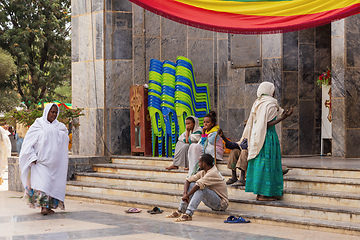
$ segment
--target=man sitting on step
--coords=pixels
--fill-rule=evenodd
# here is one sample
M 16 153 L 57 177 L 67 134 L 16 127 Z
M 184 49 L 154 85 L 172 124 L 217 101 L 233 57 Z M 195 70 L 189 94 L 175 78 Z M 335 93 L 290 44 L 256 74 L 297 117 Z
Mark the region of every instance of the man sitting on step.
M 214 164 L 214 158 L 209 154 L 205 154 L 200 157 L 199 162 L 200 171 L 194 175 L 187 178 L 184 187 L 184 191 L 181 203 L 177 211 L 173 212 L 171 215 L 165 216 L 168 218 L 177 218 L 175 222 L 188 221 L 192 220 L 192 216 L 196 210 L 201 201 L 207 206 L 216 211 L 225 211 L 229 205 L 227 189 L 224 179 Z

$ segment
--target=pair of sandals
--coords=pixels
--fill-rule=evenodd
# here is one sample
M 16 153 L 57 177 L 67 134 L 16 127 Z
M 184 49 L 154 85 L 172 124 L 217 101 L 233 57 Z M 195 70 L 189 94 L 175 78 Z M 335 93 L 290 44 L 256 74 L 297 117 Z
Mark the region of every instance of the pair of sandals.
M 245 186 L 245 182 L 246 184 L 245 180 L 235 179 L 232 178 L 228 179 L 226 183 L 227 185 L 231 185 L 231 187 L 234 187 Z
M 238 218 L 232 215 L 233 216 L 229 216 L 226 221 L 225 219 L 224 222 L 225 223 L 250 223 L 250 220 L 246 220 L 240 216 Z
M 41 214 L 44 215 L 52 214 L 55 212 L 49 208 L 42 208 L 41 210 Z
M 262 195 L 257 195 L 256 200 L 259 201 L 276 201 L 279 200 L 275 197 L 271 197 Z
M 160 214 L 164 211 L 162 210 L 158 207 L 155 207 L 151 210 L 146 211 L 151 214 Z M 130 208 L 126 210 L 123 210 L 127 213 L 139 213 L 143 210 L 136 208 Z
M 180 213 L 182 212 L 176 211 L 171 214 L 166 216 L 166 218 L 176 218 L 175 222 L 179 222 L 190 221 L 192 220 L 192 216 L 185 213 L 184 214 Z

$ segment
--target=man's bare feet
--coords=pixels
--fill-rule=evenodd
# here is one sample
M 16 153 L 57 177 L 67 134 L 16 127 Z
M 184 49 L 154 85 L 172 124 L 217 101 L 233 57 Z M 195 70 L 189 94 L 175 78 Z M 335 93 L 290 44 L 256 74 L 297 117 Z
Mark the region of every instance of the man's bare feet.
M 179 167 L 174 165 L 170 165 L 172 166 L 166 167 L 167 170 L 178 169 Z

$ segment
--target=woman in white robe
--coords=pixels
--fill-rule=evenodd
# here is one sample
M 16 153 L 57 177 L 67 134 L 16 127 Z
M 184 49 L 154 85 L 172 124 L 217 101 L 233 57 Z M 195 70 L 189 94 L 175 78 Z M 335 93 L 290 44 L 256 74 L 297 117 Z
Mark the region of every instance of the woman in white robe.
M 9 132 L 2 127 L 0 127 L 0 186 L 3 182 L 3 175 L 5 172 L 5 171 L 7 164 L 7 160 L 11 155 L 11 143 L 9 138 L 10 132 Z
M 27 199 L 29 206 L 33 208 L 37 207 L 41 207 L 41 213 L 44 215 L 54 212 L 51 209 L 59 208 L 64 211 L 64 203 L 68 164 L 68 146 L 69 140 L 68 135 L 68 131 L 65 125 L 57 120 L 59 109 L 56 104 L 48 104 L 45 108 L 42 117 L 37 119 L 30 127 L 24 139 L 20 154 L 19 160 L 21 172 L 21 179 L 25 189 L 25 198 Z

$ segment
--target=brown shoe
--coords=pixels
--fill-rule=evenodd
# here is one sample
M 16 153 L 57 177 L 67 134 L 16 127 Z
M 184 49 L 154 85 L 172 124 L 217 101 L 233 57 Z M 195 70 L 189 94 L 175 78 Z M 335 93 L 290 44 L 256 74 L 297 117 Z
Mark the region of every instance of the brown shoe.
M 186 214 L 182 214 L 181 217 L 178 218 L 174 221 L 176 222 L 191 221 L 192 220 L 192 216 L 189 215 L 185 213 Z
M 166 216 L 166 218 L 176 218 L 180 217 L 182 213 L 178 212 L 180 211 L 176 211 L 171 214 Z

